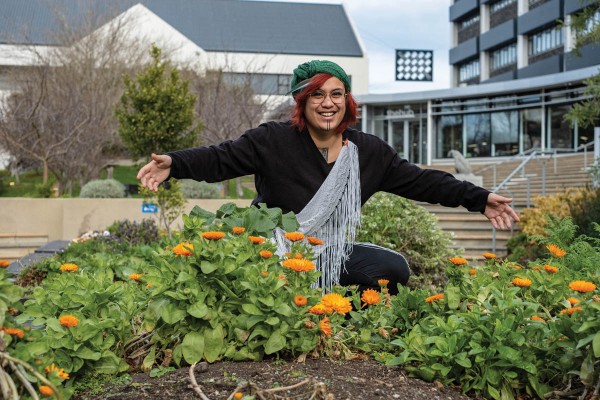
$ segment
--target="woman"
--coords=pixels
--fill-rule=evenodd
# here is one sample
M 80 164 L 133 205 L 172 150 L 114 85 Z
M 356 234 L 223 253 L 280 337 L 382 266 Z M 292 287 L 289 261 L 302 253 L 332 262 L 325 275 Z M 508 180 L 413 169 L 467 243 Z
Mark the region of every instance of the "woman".
M 397 284 L 406 285 L 411 272 L 405 258 L 397 252 L 367 243 L 353 243 L 360 218 L 360 208 L 375 192 L 384 191 L 415 200 L 452 207 L 463 206 L 469 210 L 482 212 L 496 228 L 504 229 L 511 226 L 511 220 L 520 220 L 509 204 L 513 201 L 465 181 L 459 181 L 450 174 L 436 170 L 422 169 L 399 157 L 395 150 L 377 137 L 351 128 L 357 118 L 357 104 L 351 93 L 350 79 L 340 66 L 330 61 L 314 60 L 298 66 L 294 71 L 290 91 L 296 102 L 291 120 L 287 122 L 268 122 L 246 132 L 237 140 L 224 142 L 219 145 L 181 150 L 161 155 L 152 154 L 152 160 L 140 170 L 137 177 L 145 187 L 156 190 L 159 184 L 170 177 L 215 182 L 246 175 L 254 175 L 257 195 L 252 204 L 265 203 L 270 207 L 279 207 L 284 212 L 293 211 L 298 217 L 301 232 L 324 239 L 325 245 L 321 247 L 317 265 L 322 274 L 321 284 L 329 289 L 332 284 L 358 285 L 359 289 L 378 288 L 378 279 L 388 279 L 391 294 L 397 293 Z M 280 230 L 275 236 L 282 252 L 286 248 Z

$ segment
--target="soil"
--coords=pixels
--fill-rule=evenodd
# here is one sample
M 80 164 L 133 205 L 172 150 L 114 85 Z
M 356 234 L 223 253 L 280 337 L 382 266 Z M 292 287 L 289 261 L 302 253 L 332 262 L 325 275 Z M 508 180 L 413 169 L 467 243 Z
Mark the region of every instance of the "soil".
M 219 400 L 234 399 L 233 394 L 239 391 L 246 395 L 254 394 L 254 400 L 281 400 L 285 399 L 304 400 L 371 400 L 467 400 L 476 398 L 461 394 L 458 388 L 445 387 L 439 382 L 431 383 L 408 377 L 405 371 L 398 367 L 389 367 L 370 359 L 361 359 L 349 361 L 341 361 L 325 358 L 309 359 L 302 363 L 290 361 L 234 362 L 223 361 L 211 364 L 201 363 L 195 366 L 193 375 L 198 385 L 195 390 L 191 383 L 189 367 L 181 368 L 158 377 L 151 377 L 146 373 L 133 374 L 131 383 L 104 387 L 105 391 L 102 395 L 90 396 L 80 393 L 71 398 L 75 400 L 103 400 L 108 399 L 131 400 L 154 399 L 202 399 Z

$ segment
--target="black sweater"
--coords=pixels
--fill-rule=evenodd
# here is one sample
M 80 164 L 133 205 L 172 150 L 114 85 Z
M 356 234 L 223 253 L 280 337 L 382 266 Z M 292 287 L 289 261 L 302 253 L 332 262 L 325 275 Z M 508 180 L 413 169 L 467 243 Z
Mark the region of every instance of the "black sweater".
M 318 149 L 307 131 L 300 132 L 289 123 L 268 122 L 246 132 L 237 140 L 224 142 L 218 145 L 181 150 L 167 153 L 172 157 L 171 177 L 179 179 L 190 179 L 209 182 L 217 182 L 245 175 L 254 175 L 257 195 L 252 204 L 263 203 L 270 207 L 279 207 L 284 212 L 300 212 L 317 191 L 333 167 L 333 163 L 328 164 Z M 348 128 L 342 136 L 353 142 L 358 148 L 362 205 L 377 191 L 389 192 L 409 199 L 452 207 L 463 206 L 469 210 L 483 212 L 490 192 L 469 182 L 457 180 L 450 174 L 439 170 L 423 169 L 399 157 L 396 151 L 378 137 Z

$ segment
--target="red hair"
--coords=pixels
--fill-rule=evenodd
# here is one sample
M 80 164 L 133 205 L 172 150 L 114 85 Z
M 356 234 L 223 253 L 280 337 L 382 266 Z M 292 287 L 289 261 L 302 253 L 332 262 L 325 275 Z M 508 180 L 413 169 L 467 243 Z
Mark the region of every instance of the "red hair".
M 306 104 L 311 93 L 317 90 L 329 79 L 334 76 L 327 73 L 320 73 L 312 77 L 308 85 L 300 92 L 294 95 L 296 103 L 293 109 L 291 119 L 292 125 L 296 127 L 299 131 L 303 131 L 307 124 L 304 112 Z M 336 130 L 336 133 L 340 133 L 346 130 L 347 127 L 356 123 L 358 112 L 358 106 L 356 101 L 348 90 L 345 101 L 346 103 L 346 109 L 345 114 L 340 124 Z

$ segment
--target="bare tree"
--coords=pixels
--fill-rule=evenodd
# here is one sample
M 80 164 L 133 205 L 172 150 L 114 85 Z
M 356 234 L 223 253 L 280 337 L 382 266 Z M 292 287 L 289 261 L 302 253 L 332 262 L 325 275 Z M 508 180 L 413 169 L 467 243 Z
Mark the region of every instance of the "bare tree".
M 16 158 L 36 160 L 43 166 L 43 183 L 47 185 L 50 171 L 57 177 L 59 194 L 71 190 L 73 180 L 81 184 L 97 177 L 119 146 L 114 108 L 122 92 L 122 74 L 130 70 L 144 55 L 145 50 L 128 38 L 132 20 L 124 17 L 114 18 L 106 25 L 106 15 L 89 10 L 76 26 L 71 26 L 57 11 L 57 16 L 60 26 L 55 33 L 57 46 L 41 51 L 32 46 L 30 50 L 35 67 L 15 69 L 13 78 L 17 88 L 0 106 L 0 144 Z

